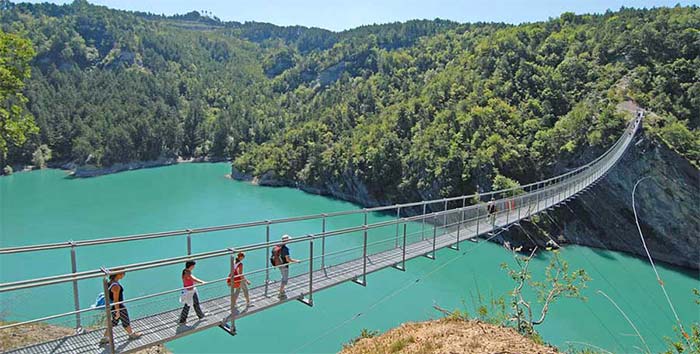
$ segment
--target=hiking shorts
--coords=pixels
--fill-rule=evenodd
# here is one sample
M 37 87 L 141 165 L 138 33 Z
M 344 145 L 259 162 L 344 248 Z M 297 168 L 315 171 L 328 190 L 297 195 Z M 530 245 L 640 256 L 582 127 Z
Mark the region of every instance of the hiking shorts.
M 246 299 L 249 299 L 249 292 L 247 284 L 244 279 L 240 284 L 238 288 L 234 288 L 233 296 L 237 299 L 241 292 L 242 291 Z
M 284 266 L 279 268 L 281 273 L 281 283 L 282 285 L 286 285 L 288 284 L 289 274 L 289 270 L 288 266 Z
M 119 318 L 116 318 L 116 310 L 112 308 L 112 324 L 113 326 L 117 326 L 120 320 L 124 329 L 130 325 L 130 321 L 127 309 L 125 307 L 121 306 L 119 310 Z

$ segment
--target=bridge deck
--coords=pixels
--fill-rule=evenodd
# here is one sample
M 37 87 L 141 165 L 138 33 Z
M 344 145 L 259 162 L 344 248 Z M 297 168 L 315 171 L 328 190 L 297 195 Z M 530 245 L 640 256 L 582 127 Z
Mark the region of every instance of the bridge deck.
M 203 319 L 184 326 L 177 326 L 181 308 L 176 309 L 132 320 L 132 326 L 144 335 L 136 340 L 128 340 L 124 331 L 116 327 L 114 333 L 116 352 L 130 352 L 177 338 L 219 325 L 229 313 L 229 295 L 202 302 L 201 307 L 210 314 Z M 286 290 L 287 298 L 282 300 L 277 298 L 278 282 L 270 282 L 267 292 L 264 285 L 249 289 L 252 307 L 237 314 L 236 320 L 289 301 L 303 298 L 308 292 L 309 276 L 307 272 L 290 278 Z M 99 346 L 98 343 L 104 332 L 103 328 L 43 343 L 8 351 L 6 353 L 69 353 L 84 352 L 109 353 L 109 346 Z M 313 292 L 319 291 L 347 281 L 362 277 L 363 261 L 362 257 L 313 272 Z M 401 263 L 403 250 L 399 247 L 367 256 L 367 274 Z M 433 252 L 433 238 L 426 235 L 426 239 L 406 245 L 406 261 Z M 456 231 L 435 237 L 435 250 L 454 245 L 457 241 Z M 460 242 L 477 237 L 475 221 L 460 226 Z M 479 226 L 479 234 L 484 234 L 492 231 L 493 227 L 482 221 Z M 495 221 L 496 229 L 506 226 L 506 215 L 500 215 Z M 517 209 L 510 212 L 509 224 L 517 221 Z M 521 206 L 520 214 L 527 217 L 527 206 Z

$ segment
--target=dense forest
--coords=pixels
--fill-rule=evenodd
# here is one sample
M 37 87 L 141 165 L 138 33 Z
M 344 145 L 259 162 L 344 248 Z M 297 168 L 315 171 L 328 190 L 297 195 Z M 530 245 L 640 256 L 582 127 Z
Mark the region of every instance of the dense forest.
M 659 115 L 646 121 L 646 131 L 697 165 L 700 155 L 700 8 L 693 6 L 646 10 L 628 9 L 597 15 L 564 14 L 548 21 L 515 26 L 495 23 L 462 24 L 441 20 L 370 25 L 342 32 L 297 26 L 283 27 L 262 23 L 225 22 L 195 12 L 173 16 L 113 10 L 80 1 L 61 6 L 49 4 L 16 4 L 0 0 L 0 33 L 27 38 L 32 44 L 30 73 L 21 90 L 26 100 L 2 98 L 3 106 L 22 106 L 33 118 L 38 129 L 30 129 L 21 143 L 10 144 L 0 159 L 1 166 L 53 161 L 100 166 L 170 157 L 230 158 L 239 174 L 269 178 L 287 184 L 353 192 L 360 185 L 378 202 L 396 202 L 453 195 L 535 180 L 594 156 L 616 139 L 626 121 L 616 107 L 621 101 L 632 100 Z

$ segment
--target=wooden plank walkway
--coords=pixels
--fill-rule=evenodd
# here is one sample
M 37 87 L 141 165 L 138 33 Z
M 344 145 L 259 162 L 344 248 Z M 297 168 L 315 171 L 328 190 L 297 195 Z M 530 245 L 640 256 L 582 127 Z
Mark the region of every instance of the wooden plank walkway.
M 201 302 L 203 310 L 209 313 L 207 317 L 184 326 L 178 326 L 177 322 L 179 318 L 181 307 L 176 309 L 132 320 L 132 326 L 144 335 L 136 340 L 128 340 L 124 331 L 118 327 L 114 329 L 115 350 L 123 354 L 176 339 L 199 331 L 218 326 L 229 313 L 230 296 L 223 296 Z M 267 296 L 264 285 L 249 289 L 252 305 L 249 309 L 237 312 L 236 319 L 242 318 L 289 301 L 301 299 L 308 294 L 309 274 L 307 272 L 290 278 L 286 289 L 287 299 L 277 298 L 279 282 L 269 282 Z M 6 353 L 109 353 L 109 346 L 99 346 L 98 342 L 104 333 L 104 328 L 101 328 L 55 340 L 9 351 Z M 363 261 L 362 257 L 346 262 L 313 271 L 313 291 L 316 292 L 350 280 L 361 278 L 363 273 Z M 456 230 L 436 237 L 434 248 L 432 234 L 424 239 L 406 245 L 406 261 L 457 244 Z M 367 274 L 375 272 L 401 263 L 403 255 L 402 247 L 398 247 L 383 252 L 367 255 Z M 460 242 L 477 237 L 475 221 L 460 226 Z M 483 235 L 492 231 L 493 227 L 485 222 L 486 216 L 480 219 L 479 234 Z M 495 230 L 506 226 L 507 215 L 501 215 L 495 219 Z M 510 212 L 509 224 L 517 222 L 517 209 Z M 522 206 L 520 211 L 523 216 L 528 215 L 528 206 Z M 542 203 L 543 208 L 550 206 Z M 191 314 L 190 319 L 197 318 Z

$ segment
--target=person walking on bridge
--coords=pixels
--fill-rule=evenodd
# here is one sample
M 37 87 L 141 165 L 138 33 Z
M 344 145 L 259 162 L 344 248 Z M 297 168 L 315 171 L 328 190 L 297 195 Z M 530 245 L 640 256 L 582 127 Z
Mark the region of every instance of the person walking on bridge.
M 291 258 L 289 249 L 286 244 L 291 238 L 288 234 L 284 234 L 281 239 L 282 243 L 274 247 L 272 251 L 271 262 L 273 266 L 278 267 L 281 273 L 281 280 L 279 294 L 279 298 L 282 299 L 286 298 L 285 288 L 288 282 L 289 276 L 289 272 L 288 263 L 296 263 L 300 261 L 292 258 Z
M 491 224 L 495 224 L 495 220 L 497 211 L 495 198 L 492 196 L 491 200 L 488 202 L 487 207 L 487 212 L 490 219 Z
M 229 287 L 234 286 L 233 297 L 234 311 L 236 311 L 235 307 L 241 291 L 242 290 L 246 300 L 246 310 L 252 306 L 249 295 L 248 287 L 251 283 L 243 274 L 243 260 L 245 256 L 244 252 L 239 252 L 233 266 L 226 280 Z M 220 326 L 229 332 L 236 332 L 235 326 L 232 331 L 229 322 L 231 319 L 231 313 L 225 318 L 223 319 Z
M 242 291 L 246 300 L 246 309 L 250 307 L 251 305 L 248 287 L 251 283 L 243 274 L 243 261 L 246 255 L 242 252 L 239 252 L 233 267 L 227 279 L 228 286 L 231 286 L 231 278 L 233 278 L 233 283 L 234 291 L 233 296 L 234 298 L 233 301 L 235 305 L 236 303 L 241 291 Z
M 118 271 L 109 275 L 108 288 L 108 295 L 111 306 L 112 327 L 117 326 L 120 321 L 127 334 L 129 339 L 136 339 L 142 336 L 140 333 L 133 331 L 130 324 L 130 320 L 128 312 L 124 303 L 124 293 L 123 288 L 119 281 L 124 278 L 125 272 L 116 270 Z M 107 328 L 103 337 L 98 344 L 103 345 L 108 344 L 110 340 L 108 334 Z
M 192 273 L 196 264 L 196 261 L 187 261 L 182 272 L 183 290 L 181 295 L 180 302 L 184 304 L 178 323 L 181 325 L 185 325 L 189 312 L 190 307 L 193 307 L 199 319 L 205 318 L 206 314 L 201 309 L 197 291 L 195 284 L 204 284 L 205 282 L 195 277 Z

